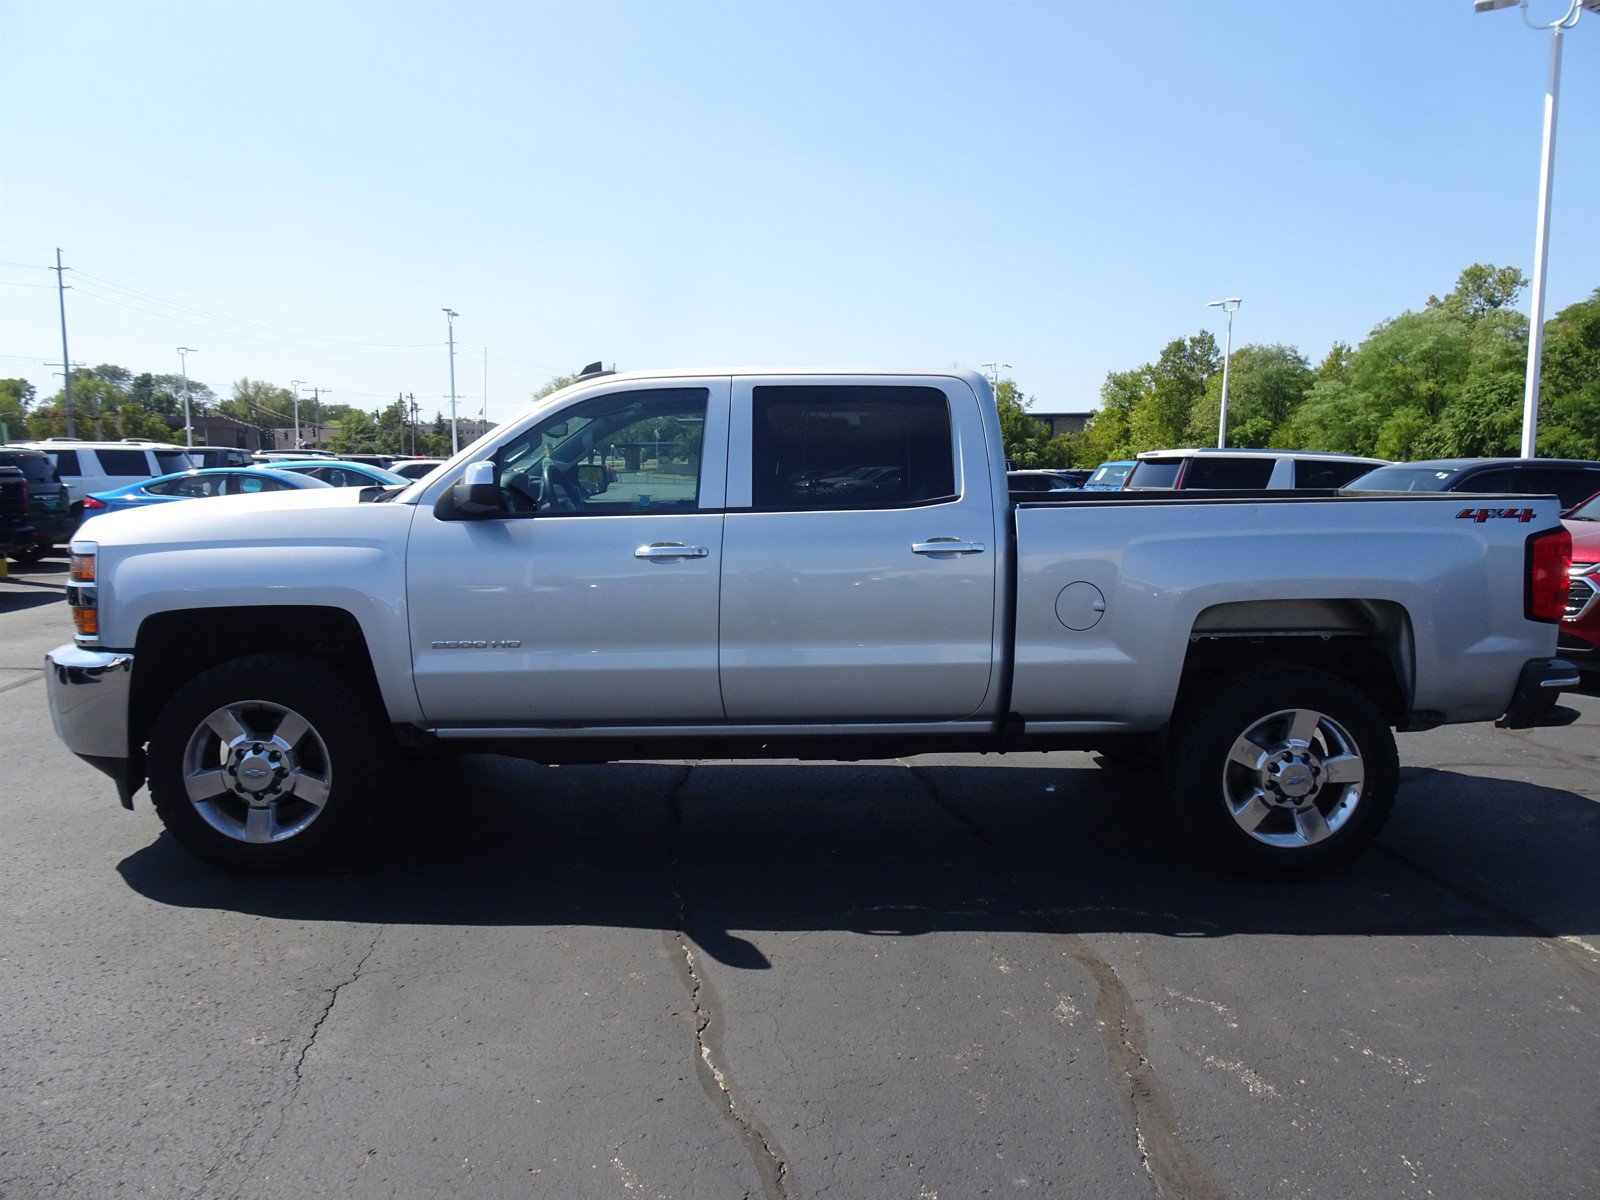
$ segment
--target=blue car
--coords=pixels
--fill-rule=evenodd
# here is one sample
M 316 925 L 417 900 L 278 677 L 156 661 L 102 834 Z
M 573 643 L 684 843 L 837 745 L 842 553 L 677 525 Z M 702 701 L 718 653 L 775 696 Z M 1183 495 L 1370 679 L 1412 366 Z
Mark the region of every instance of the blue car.
M 1082 486 L 1082 490 L 1120 490 L 1127 476 L 1136 464 L 1131 460 L 1106 461 L 1098 466 Z
M 280 460 L 273 465 L 273 471 L 289 472 L 319 480 L 335 487 L 385 487 L 406 486 L 415 481 L 392 471 L 366 464 L 340 460 L 306 459 L 302 460 Z
M 251 467 L 199 469 L 175 473 L 87 496 L 83 505 L 85 521 L 104 512 L 132 510 L 152 504 L 198 498 L 259 493 L 330 486 L 325 482 L 302 475 L 291 475 L 278 470 Z

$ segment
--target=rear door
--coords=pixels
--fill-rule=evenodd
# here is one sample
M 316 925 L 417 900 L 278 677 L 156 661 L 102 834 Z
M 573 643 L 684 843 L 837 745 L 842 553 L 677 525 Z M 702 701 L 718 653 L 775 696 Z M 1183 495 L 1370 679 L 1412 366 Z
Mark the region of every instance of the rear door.
M 995 611 L 996 514 L 979 399 L 958 379 L 898 378 L 753 377 L 734 380 L 721 600 L 720 681 L 728 719 L 737 722 L 889 722 L 959 720 L 979 711 L 990 688 Z

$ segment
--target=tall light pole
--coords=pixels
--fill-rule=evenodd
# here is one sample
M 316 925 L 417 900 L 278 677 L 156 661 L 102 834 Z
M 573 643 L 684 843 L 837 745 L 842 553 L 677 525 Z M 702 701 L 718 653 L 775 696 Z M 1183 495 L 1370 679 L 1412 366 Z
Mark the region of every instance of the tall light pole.
M 1227 325 L 1224 366 L 1219 421 L 1218 448 L 1224 448 L 1226 444 L 1227 408 L 1229 389 L 1229 374 L 1231 358 L 1231 332 L 1234 313 L 1242 303 L 1241 298 L 1230 298 L 1223 300 L 1208 302 L 1207 307 L 1220 307 L 1227 314 Z
M 992 390 L 998 395 L 998 370 L 1003 369 L 1012 369 L 1014 364 L 998 362 L 988 362 L 981 365 L 987 368 L 991 383 Z
M 294 438 L 294 449 L 300 449 L 302 439 L 299 412 L 299 394 L 301 386 L 306 386 L 306 381 L 296 379 L 291 381 L 293 392 Z
M 1537 30 L 1549 30 L 1551 34 L 1547 87 L 1545 95 L 1540 179 L 1531 303 L 1532 309 L 1526 373 L 1521 454 L 1524 459 L 1536 457 L 1537 416 L 1542 358 L 1544 312 L 1551 192 L 1553 180 L 1553 161 L 1564 30 L 1575 26 L 1584 8 L 1600 13 L 1600 0 L 1571 0 L 1566 13 L 1556 21 L 1542 25 L 1529 21 L 1526 0 L 1475 0 L 1475 12 L 1487 12 L 1518 5 L 1525 26 Z
M 442 311 L 446 312 L 449 337 L 450 392 L 451 400 L 451 425 L 452 455 L 459 450 L 459 442 L 457 426 L 457 404 L 455 374 L 455 357 L 453 339 L 453 320 L 460 315 L 448 307 L 444 307 Z
M 184 393 L 184 411 L 186 446 L 193 447 L 193 437 L 189 383 L 187 379 L 186 362 L 186 354 L 199 351 L 185 346 L 181 346 L 176 349 L 180 356 Z

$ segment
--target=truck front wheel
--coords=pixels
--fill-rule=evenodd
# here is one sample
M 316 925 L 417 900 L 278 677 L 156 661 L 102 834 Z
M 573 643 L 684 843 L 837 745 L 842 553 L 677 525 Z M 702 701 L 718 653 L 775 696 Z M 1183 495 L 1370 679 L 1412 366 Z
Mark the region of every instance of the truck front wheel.
M 388 787 L 391 773 L 392 742 L 374 701 L 346 674 L 306 656 L 268 653 L 237 659 L 207 670 L 180 688 L 158 715 L 151 733 L 148 756 L 150 791 L 157 812 L 171 834 L 195 855 L 225 869 L 254 873 L 294 872 L 325 864 L 349 848 L 365 828 Z
M 1374 703 L 1346 681 L 1313 669 L 1287 666 L 1233 674 L 1213 681 L 1184 702 L 1174 726 L 1168 790 L 1180 817 L 1198 839 L 1235 868 L 1252 875 L 1280 879 L 1310 878 L 1346 862 L 1375 838 L 1392 810 L 1398 778 L 1398 759 L 1392 732 Z

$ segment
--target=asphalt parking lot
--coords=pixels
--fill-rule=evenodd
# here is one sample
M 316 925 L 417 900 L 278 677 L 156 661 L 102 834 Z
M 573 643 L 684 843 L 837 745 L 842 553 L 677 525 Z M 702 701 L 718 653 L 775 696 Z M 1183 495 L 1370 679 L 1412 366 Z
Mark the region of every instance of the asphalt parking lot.
M 1476 725 L 1402 736 L 1402 799 L 1378 849 L 1337 875 L 1306 885 L 1263 885 L 1221 874 L 1199 861 L 1164 812 L 1156 776 L 1069 753 L 848 764 L 673 762 L 555 769 L 493 756 L 413 772 L 369 853 L 339 873 L 254 881 L 216 873 L 176 849 L 145 802 L 123 812 L 108 781 L 65 751 L 52 732 L 39 665 L 43 650 L 68 638 L 61 558 L 0 580 L 0 803 L 8 860 L 0 881 L 0 1196 L 898 1197 L 933 1200 L 1004 1194 L 1080 1197 L 1595 1197 L 1600 1182 L 1600 689 L 1576 697 L 1578 726 L 1516 734 Z

